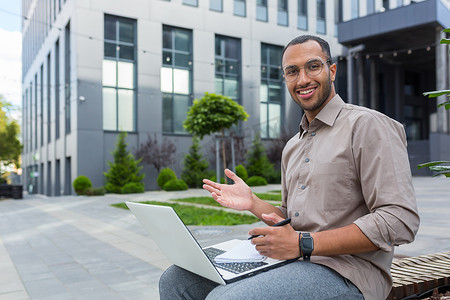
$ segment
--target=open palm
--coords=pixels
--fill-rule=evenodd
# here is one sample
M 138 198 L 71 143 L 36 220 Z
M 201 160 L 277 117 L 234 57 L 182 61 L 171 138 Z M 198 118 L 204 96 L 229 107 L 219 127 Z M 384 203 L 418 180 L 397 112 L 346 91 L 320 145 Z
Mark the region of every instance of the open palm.
M 238 210 L 250 210 L 252 206 L 253 201 L 252 200 L 252 192 L 250 188 L 243 180 L 230 170 L 226 168 L 225 175 L 229 178 L 234 181 L 234 184 L 222 184 L 216 183 L 210 180 L 204 179 L 203 181 L 204 183 L 203 188 L 209 191 L 214 199 L 222 206 Z

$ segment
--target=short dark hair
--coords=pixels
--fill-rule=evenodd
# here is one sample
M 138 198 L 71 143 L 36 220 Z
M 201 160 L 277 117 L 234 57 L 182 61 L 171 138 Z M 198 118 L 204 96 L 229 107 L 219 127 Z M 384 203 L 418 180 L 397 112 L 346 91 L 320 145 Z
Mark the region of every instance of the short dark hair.
M 327 41 L 317 36 L 309 35 L 302 35 L 295 38 L 288 43 L 284 48 L 282 54 L 283 58 L 284 54 L 288 47 L 295 45 L 304 43 L 311 40 L 316 41 L 321 46 L 322 50 L 325 54 L 327 56 L 327 60 L 329 60 L 330 65 L 333 64 L 331 54 L 330 47 Z

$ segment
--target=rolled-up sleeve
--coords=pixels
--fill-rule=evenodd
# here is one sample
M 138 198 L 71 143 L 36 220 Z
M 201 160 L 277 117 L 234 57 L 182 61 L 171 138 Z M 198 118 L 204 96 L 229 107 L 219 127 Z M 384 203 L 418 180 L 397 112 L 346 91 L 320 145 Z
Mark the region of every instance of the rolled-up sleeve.
M 356 119 L 353 134 L 352 146 L 355 166 L 360 178 L 363 196 L 370 213 L 359 218 L 354 222 L 361 230 L 376 246 L 385 251 L 391 251 L 392 247 L 413 241 L 417 232 L 420 223 L 406 146 L 406 134 L 401 124 L 380 114 L 368 113 Z

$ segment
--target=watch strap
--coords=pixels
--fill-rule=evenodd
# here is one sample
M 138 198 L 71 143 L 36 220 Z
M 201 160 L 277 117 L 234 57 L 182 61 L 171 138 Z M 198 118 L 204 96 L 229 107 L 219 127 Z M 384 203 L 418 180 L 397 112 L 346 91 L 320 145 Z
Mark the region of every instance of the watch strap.
M 301 234 L 300 243 L 300 251 L 304 261 L 309 261 L 310 259 L 310 257 L 314 248 L 313 238 L 311 237 L 310 233 L 306 232 L 305 232 Z

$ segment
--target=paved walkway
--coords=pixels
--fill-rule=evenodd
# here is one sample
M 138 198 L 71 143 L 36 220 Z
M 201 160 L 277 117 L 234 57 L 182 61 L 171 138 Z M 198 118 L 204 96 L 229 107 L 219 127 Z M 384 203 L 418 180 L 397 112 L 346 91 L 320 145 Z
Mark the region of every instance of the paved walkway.
M 161 274 L 170 264 L 129 211 L 112 207 L 108 204 L 126 201 L 161 200 L 209 194 L 202 190 L 191 190 L 182 192 L 148 192 L 144 194 L 124 195 L 108 195 L 101 197 L 91 197 L 69 196 L 63 197 L 27 196 L 22 200 L 0 200 L 0 300 L 27 299 L 109 299 L 158 299 L 158 281 Z M 450 247 L 450 179 L 421 177 L 414 180 L 422 224 L 415 242 L 409 245 L 398 247 L 395 254 L 409 256 L 447 251 Z M 190 227 L 200 244 L 204 246 L 231 238 L 245 238 L 249 228 L 256 225 Z M 276 186 L 260 187 L 254 191 L 276 190 L 281 187 Z

